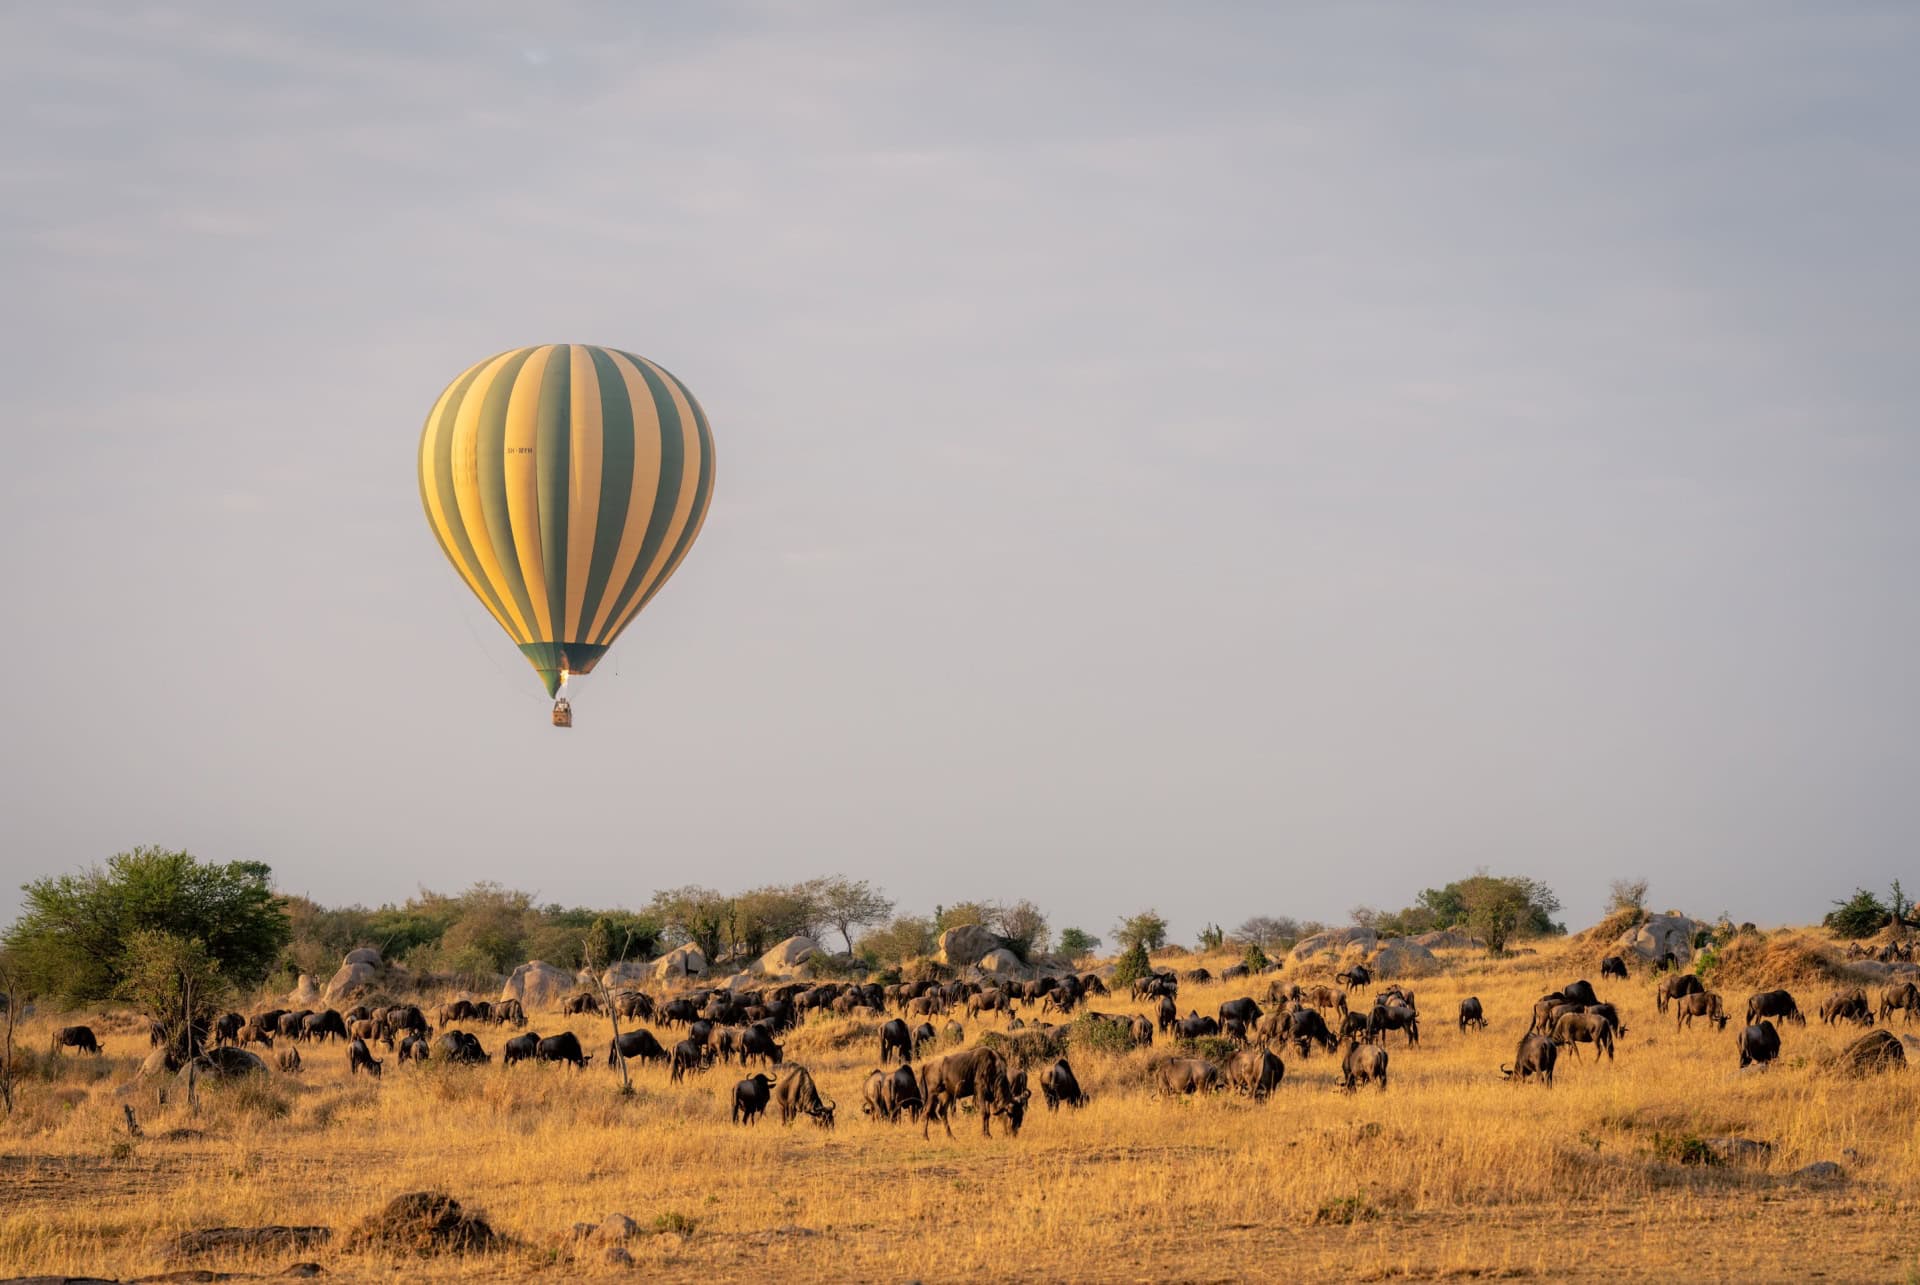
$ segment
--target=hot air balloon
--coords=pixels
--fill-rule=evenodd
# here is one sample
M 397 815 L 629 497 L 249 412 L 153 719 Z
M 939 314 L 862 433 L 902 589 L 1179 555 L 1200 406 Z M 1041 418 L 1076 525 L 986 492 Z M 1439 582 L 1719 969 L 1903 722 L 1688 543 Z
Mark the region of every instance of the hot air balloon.
M 683 561 L 701 528 L 713 490 L 715 462 L 710 428 L 696 399 L 674 376 L 642 357 L 606 347 L 559 344 L 515 349 L 473 365 L 446 387 L 427 418 L 420 442 L 419 479 L 428 523 L 455 569 L 538 672 L 554 705 L 554 724 L 569 727 L 572 709 L 560 690 L 570 676 L 590 672 L 626 626 L 654 597 Z

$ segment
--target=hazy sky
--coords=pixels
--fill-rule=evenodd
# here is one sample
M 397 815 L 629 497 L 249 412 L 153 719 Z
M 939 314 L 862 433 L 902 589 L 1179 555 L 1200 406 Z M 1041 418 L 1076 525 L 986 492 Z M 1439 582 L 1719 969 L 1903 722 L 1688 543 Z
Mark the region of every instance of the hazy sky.
M 1910 875 L 1920 812 L 1916 482 L 1920 484 L 1920 14 L 1911 5 L 1383 5 L 87 5 L 0 9 L 0 349 L 5 355 L 0 922 L 23 881 L 149 842 L 271 862 L 287 889 L 371 903 L 493 878 L 557 901 L 634 904 L 683 881 L 733 887 L 834 871 L 878 881 L 904 905 L 1020 895 L 1093 932 L 1150 903 L 1188 940 L 1206 921 L 1395 904 L 1477 866 L 1546 878 L 1586 924 L 1615 876 L 1646 875 L 1660 904 L 1769 922 L 1810 920 L 1854 886 Z M 447 380 L 490 352 L 554 340 L 616 345 L 654 358 L 698 393 L 714 425 L 719 480 L 704 534 L 679 574 L 576 695 L 577 727 L 555 732 L 537 678 L 442 558 L 421 513 L 413 458 L 423 417 Z

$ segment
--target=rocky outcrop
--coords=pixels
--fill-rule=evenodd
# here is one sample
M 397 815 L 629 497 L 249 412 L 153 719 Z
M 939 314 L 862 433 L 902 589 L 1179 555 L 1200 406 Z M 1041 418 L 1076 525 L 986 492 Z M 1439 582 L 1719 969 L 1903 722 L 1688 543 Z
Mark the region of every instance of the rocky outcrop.
M 1615 943 L 1623 951 L 1631 951 L 1647 962 L 1657 961 L 1670 952 L 1681 965 L 1689 964 L 1694 956 L 1693 941 L 1697 933 L 1712 926 L 1682 915 L 1660 914 L 1651 916 L 1638 926 L 1627 931 Z
M 1485 949 L 1485 943 L 1458 929 L 1432 931 L 1417 935 L 1409 940 L 1430 950 L 1451 949 Z
M 1025 979 L 1034 975 L 1036 970 L 1024 963 L 1009 949 L 1003 947 L 988 952 L 979 959 L 976 966 L 983 973 L 1006 979 Z
M 788 977 L 798 972 L 804 964 L 814 957 L 823 953 L 821 947 L 811 938 L 801 935 L 797 935 L 784 940 L 763 954 L 754 966 L 754 970 L 768 977 Z
M 708 970 L 708 961 L 696 945 L 688 943 L 668 952 L 652 965 L 652 976 L 658 981 L 671 981 L 704 975 Z
M 295 1008 L 313 1008 L 322 1001 L 322 993 L 313 976 L 305 973 L 299 975 L 295 987 L 287 995 L 288 1002 Z
M 1346 952 L 1348 947 L 1359 946 L 1365 952 L 1372 952 L 1378 946 L 1378 935 L 1372 928 L 1350 927 L 1313 935 L 1298 942 L 1290 953 L 1290 958 L 1295 962 L 1305 962 L 1321 955 L 1338 955 Z
M 1006 946 L 1005 940 L 980 925 L 960 925 L 943 932 L 938 943 L 938 961 L 952 968 L 962 968 L 976 965 L 987 955 Z
M 1407 979 L 1430 975 L 1440 970 L 1440 962 L 1431 950 L 1413 940 L 1402 938 L 1389 938 L 1381 943 L 1368 962 L 1377 977 L 1383 980 Z
M 501 1000 L 518 1000 L 526 1011 L 557 1008 L 564 999 L 576 989 L 576 981 L 571 973 L 536 959 L 518 966 L 508 978 L 499 996 Z
M 378 963 L 358 962 L 344 962 L 325 987 L 322 996 L 323 1002 L 329 1005 L 336 1005 L 371 988 L 378 972 Z
M 350 951 L 343 957 L 343 963 L 349 965 L 363 963 L 378 967 L 383 961 L 378 950 L 370 947 L 361 947 Z

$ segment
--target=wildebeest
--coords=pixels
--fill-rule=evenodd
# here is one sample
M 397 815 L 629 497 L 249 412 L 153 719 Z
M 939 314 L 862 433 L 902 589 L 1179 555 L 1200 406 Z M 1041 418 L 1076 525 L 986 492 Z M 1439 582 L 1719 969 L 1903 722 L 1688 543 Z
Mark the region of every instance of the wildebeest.
M 1820 1014 L 1823 1024 L 1833 1024 L 1842 1020 L 1853 1021 L 1862 1025 L 1873 1025 L 1875 1018 L 1864 989 L 1859 987 L 1838 989 L 1823 1001 L 1820 1008 Z
M 258 1043 L 272 1049 L 274 1041 L 272 1024 L 263 1025 L 256 1019 L 243 1027 L 239 1033 L 237 1044 L 242 1046 Z
M 1387 1088 L 1388 1054 L 1384 1047 L 1350 1042 L 1342 1061 L 1342 1087 L 1350 1093 L 1363 1083 L 1373 1083 L 1380 1092 Z
M 1600 1002 L 1590 983 L 1582 978 L 1569 984 L 1560 990 L 1566 1002 L 1584 1006 L 1596 1004 Z
M 1213 980 L 1211 972 L 1204 967 L 1197 967 L 1180 974 L 1182 981 L 1195 984 L 1205 984 Z
M 1530 1032 L 1522 1037 L 1518 1045 L 1514 1064 L 1502 1068 L 1502 1077 L 1523 1082 L 1535 1075 L 1539 1075 L 1548 1087 L 1552 1086 L 1558 1046 L 1550 1036 Z
M 1335 974 L 1335 980 L 1343 984 L 1350 991 L 1362 988 L 1371 984 L 1373 980 L 1373 972 L 1364 963 L 1355 963 L 1347 969 Z
M 355 1038 L 349 1043 L 349 1061 L 350 1073 L 357 1073 L 364 1068 L 375 1078 L 380 1078 L 383 1064 L 373 1058 L 370 1050 L 364 1040 Z
M 398 1049 L 399 1060 L 403 1063 L 411 1061 L 422 1062 L 429 1060 L 429 1044 L 425 1038 L 411 1033 L 400 1042 Z
M 651 1032 L 642 1028 L 621 1033 L 617 1040 L 609 1040 L 608 1064 L 616 1067 L 621 1058 L 648 1062 L 668 1060 L 668 1054 Z
M 281 1013 L 276 1022 L 276 1032 L 279 1036 L 297 1039 L 300 1038 L 303 1022 L 313 1011 L 303 1009 L 295 1011 Z
M 1615 1043 L 1613 1023 L 1603 1015 L 1584 1012 L 1563 1014 L 1556 1022 L 1551 1033 L 1555 1043 L 1568 1049 L 1578 1059 L 1578 1043 L 1590 1043 L 1596 1046 L 1596 1055 L 1603 1051 L 1609 1061 L 1613 1060 Z
M 902 1062 L 910 1061 L 913 1052 L 911 1031 L 904 1021 L 892 1018 L 880 1029 L 880 1064 L 884 1068 L 896 1053 Z
M 740 1041 L 741 1060 L 743 1065 L 750 1060 L 761 1060 L 770 1065 L 779 1065 L 783 1062 L 784 1048 L 774 1040 L 771 1032 L 764 1026 L 757 1023 L 745 1029 Z
M 966 1009 L 969 1019 L 984 1013 L 999 1012 L 1004 1019 L 1011 1019 L 1015 1012 L 1013 999 L 1007 992 L 997 989 L 988 989 L 969 996 L 966 1003 Z
M 1129 1040 L 1135 1047 L 1150 1047 L 1154 1040 L 1154 1025 L 1145 1015 L 1134 1015 L 1128 1020 Z
M 1915 1013 L 1920 1010 L 1920 987 L 1910 980 L 1887 986 L 1882 993 L 1878 1009 L 1878 1016 L 1881 1021 L 1889 1021 L 1895 1009 L 1901 1010 L 1903 1023 L 1910 1023 Z
M 480 1064 L 491 1060 L 476 1037 L 464 1030 L 445 1031 L 435 1042 L 434 1046 L 445 1060 L 453 1064 Z
M 1214 1018 L 1201 1016 L 1191 1011 L 1188 1017 L 1179 1021 L 1176 1026 L 1176 1034 L 1179 1039 L 1191 1040 L 1220 1035 L 1220 1025 Z
M 775 1090 L 783 1125 L 790 1125 L 801 1113 L 810 1116 L 818 1126 L 828 1129 L 834 1128 L 835 1103 L 831 1099 L 823 1100 L 807 1067 L 797 1065 L 786 1068 Z
M 430 1029 L 424 1014 L 419 1007 L 411 1005 L 391 1007 L 380 1019 L 387 1030 L 387 1041 L 390 1045 L 400 1032 L 409 1031 L 424 1038 L 429 1035 Z M 524 1025 L 523 1017 L 517 1025 Z
M 507 999 L 494 1003 L 492 1019 L 495 1024 L 511 1024 L 517 1028 L 525 1026 L 527 1021 L 522 1003 L 519 999 Z
M 324 1043 L 327 1039 L 336 1037 L 344 1041 L 349 1038 L 343 1015 L 330 1009 L 323 1012 L 309 1014 L 303 1019 L 298 1038 L 303 1042 L 318 1041 Z
M 1464 1033 L 1470 1026 L 1484 1031 L 1486 1024 L 1481 1003 L 1477 997 L 1465 997 L 1459 1003 L 1458 1019 L 1459 1029 Z
M 1779 1018 L 1793 1021 L 1797 1024 L 1804 1025 L 1805 1019 L 1793 996 L 1787 990 L 1773 990 L 1758 993 L 1750 997 L 1747 1010 L 1747 1021 L 1750 1027 L 1762 1018 Z
M 563 1003 L 563 1013 L 567 1015 L 599 1014 L 602 1010 L 597 996 L 588 990 L 569 996 Z
M 1367 1020 L 1367 1037 L 1370 1042 L 1383 1041 L 1385 1033 L 1390 1030 L 1401 1030 L 1405 1032 L 1410 1046 L 1417 1046 L 1419 1042 L 1418 1014 L 1414 1009 L 1399 1005 L 1379 1005 L 1372 1009 Z
M 1262 1015 L 1263 1009 L 1250 997 L 1241 997 L 1223 1002 L 1218 1008 L 1217 1021 L 1223 1028 L 1229 1020 L 1237 1020 L 1247 1024 L 1252 1024 Z
M 463 998 L 442 1003 L 436 1013 L 436 1021 L 440 1026 L 445 1027 L 456 1022 L 474 1020 L 474 1004 L 469 1000 Z
M 1685 995 L 1701 993 L 1705 990 L 1698 976 L 1693 974 L 1678 974 L 1664 979 L 1656 989 L 1655 994 L 1658 1013 L 1666 1014 L 1670 1001 Z
M 675 1044 L 669 1058 L 670 1082 L 679 1082 L 687 1074 L 704 1070 L 707 1064 L 707 1052 L 705 1046 L 690 1039 L 684 1039 Z
M 1345 1014 L 1341 1021 L 1337 1034 L 1339 1039 L 1366 1039 L 1369 1029 L 1370 1014 L 1354 1011 Z
M 1740 1068 L 1744 1068 L 1752 1064 L 1765 1065 L 1776 1059 L 1780 1050 L 1780 1040 L 1776 1029 L 1771 1021 L 1763 1019 L 1756 1024 L 1749 1024 L 1737 1038 Z
M 301 1055 L 297 1047 L 288 1047 L 281 1050 L 277 1056 L 277 1063 L 280 1070 L 285 1073 L 297 1073 L 301 1071 L 302 1065 Z
M 1318 1044 L 1330 1053 L 1335 1049 L 1337 1041 L 1318 1011 L 1311 1008 L 1297 1009 L 1289 1015 L 1288 1033 L 1301 1057 L 1308 1057 L 1313 1044 Z
M 1348 1000 L 1346 992 L 1322 985 L 1318 985 L 1303 990 L 1297 986 L 1290 988 L 1291 997 L 1298 1002 L 1310 1005 L 1321 1010 L 1333 1010 L 1344 1015 L 1348 1010 Z
M 732 1091 L 732 1119 L 734 1123 L 754 1124 L 765 1111 L 771 1099 L 771 1092 L 774 1081 L 762 1071 L 738 1082 Z
M 212 1026 L 216 1045 L 237 1044 L 239 1034 L 246 1024 L 246 1019 L 242 1014 L 235 1012 L 227 1012 L 216 1019 Z
M 534 1061 L 537 1057 L 541 1037 L 537 1031 L 529 1031 L 505 1040 L 502 1050 L 503 1067 L 511 1067 L 522 1061 Z
M 638 990 L 622 990 L 615 997 L 615 1010 L 619 1017 L 624 1018 L 651 1021 L 654 1016 L 654 1005 L 650 996 Z
M 1698 992 L 1676 998 L 1672 1002 L 1676 1015 L 1676 1030 L 1690 1026 L 1694 1017 L 1704 1017 L 1718 1029 L 1724 1030 L 1729 1020 L 1723 1006 L 1722 997 L 1716 992 Z
M 963 1026 L 959 1021 L 950 1019 L 943 1028 L 942 1036 L 945 1042 L 956 1045 L 963 1043 L 965 1038 L 965 1031 Z
M 978 1107 L 984 1136 L 991 1136 L 990 1123 L 995 1115 L 1005 1118 L 1010 1132 L 1017 1135 L 1024 1117 L 1025 1101 L 1015 1090 L 1009 1078 L 1006 1059 L 997 1051 L 980 1045 L 931 1060 L 919 1069 L 923 1100 L 923 1138 L 929 1136 L 930 1123 L 937 1116 L 951 1138 L 950 1113 L 961 1100 L 972 1098 Z
M 1280 1083 L 1284 1075 L 1284 1067 L 1280 1059 L 1266 1049 L 1250 1049 L 1236 1053 L 1228 1060 L 1225 1070 L 1226 1079 L 1235 1090 L 1258 1100 L 1264 1100 Z
M 1599 972 L 1603 979 L 1611 977 L 1623 979 L 1628 978 L 1628 969 L 1624 958 L 1618 954 L 1606 956 L 1601 962 Z
M 1056 1111 L 1062 1103 L 1076 1108 L 1084 1105 L 1086 1099 L 1067 1059 L 1063 1057 L 1057 1060 L 1042 1076 L 1041 1084 L 1044 1100 L 1049 1111 Z
M 1156 1022 L 1158 1030 L 1163 1034 L 1172 1032 L 1179 1021 L 1176 1004 L 1171 996 L 1162 994 L 1158 999 L 1156 1006 Z
M 537 1056 L 541 1062 L 563 1062 L 572 1065 L 576 1071 L 583 1069 L 591 1062 L 591 1055 L 584 1053 L 577 1037 L 570 1030 L 554 1036 L 547 1037 L 538 1041 Z
M 912 1055 L 916 1057 L 926 1048 L 937 1042 L 937 1032 L 930 1022 L 923 1022 L 911 1031 L 912 1049 Z
M 75 1025 L 61 1028 L 53 1033 L 50 1053 L 57 1053 L 63 1048 L 74 1048 L 93 1055 L 101 1055 L 102 1049 L 93 1030 L 87 1025 Z
M 1156 1077 L 1162 1092 L 1169 1095 L 1192 1095 L 1197 1093 L 1218 1091 L 1224 1085 L 1220 1069 L 1210 1061 L 1197 1058 L 1171 1058 L 1159 1064 L 1156 1070 Z

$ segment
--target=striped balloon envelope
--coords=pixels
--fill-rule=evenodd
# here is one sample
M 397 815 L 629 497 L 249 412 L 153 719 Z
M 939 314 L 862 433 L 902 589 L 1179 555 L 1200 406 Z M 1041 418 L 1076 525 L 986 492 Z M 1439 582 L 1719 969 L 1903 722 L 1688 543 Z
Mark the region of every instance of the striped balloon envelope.
M 699 533 L 712 495 L 716 462 L 709 427 L 697 400 L 675 377 L 643 357 L 590 345 L 545 345 L 504 352 L 468 368 L 446 388 L 427 417 L 420 444 L 419 479 L 428 523 L 456 570 L 539 673 L 551 697 L 568 676 L 590 672 L 616 638 L 674 574 Z

